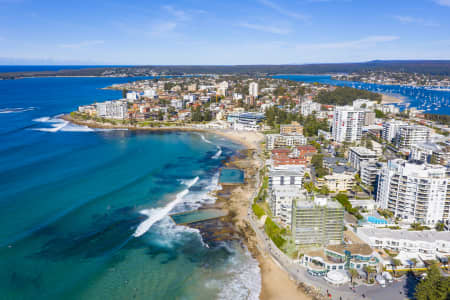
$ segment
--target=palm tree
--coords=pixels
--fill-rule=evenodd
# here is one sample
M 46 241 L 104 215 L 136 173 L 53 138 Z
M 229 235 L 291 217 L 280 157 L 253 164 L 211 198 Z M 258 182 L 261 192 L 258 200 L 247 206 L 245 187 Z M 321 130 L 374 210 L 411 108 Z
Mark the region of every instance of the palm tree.
M 370 276 L 371 274 L 376 272 L 377 271 L 373 268 L 375 267 L 369 266 L 364 266 L 364 271 L 366 272 L 367 276 L 367 281 L 369 281 L 369 278 L 372 276 Z
M 351 279 L 351 283 L 353 283 L 353 278 L 359 275 L 358 274 L 358 273 L 356 269 L 352 268 L 351 269 L 350 267 L 349 272 Z
M 417 264 L 417 262 L 418 262 L 416 258 L 412 258 L 410 259 L 411 265 L 410 263 L 410 268 L 415 268 Z
M 394 275 L 395 273 L 396 266 L 397 267 L 399 266 L 402 265 L 401 261 L 398 259 L 394 259 L 396 258 L 392 259 L 392 264 L 394 268 Z

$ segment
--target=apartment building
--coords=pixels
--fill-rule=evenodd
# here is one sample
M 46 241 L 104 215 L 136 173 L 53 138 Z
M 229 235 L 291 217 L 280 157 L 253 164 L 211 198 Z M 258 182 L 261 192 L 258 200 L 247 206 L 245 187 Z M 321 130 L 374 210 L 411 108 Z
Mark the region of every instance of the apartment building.
M 297 134 L 270 134 L 266 135 L 266 147 L 268 150 L 272 150 L 278 148 L 295 147 L 305 145 L 307 144 L 307 139 L 303 135 Z
M 397 148 L 408 150 L 414 145 L 420 143 L 424 143 L 429 142 L 431 137 L 432 131 L 431 129 L 425 126 L 419 125 L 408 125 L 404 126 L 401 126 L 398 131 L 395 140 Z
M 249 96 L 256 98 L 258 97 L 258 83 L 254 82 L 251 82 L 249 85 Z
M 449 180 L 446 167 L 438 165 L 421 164 L 413 163 L 400 159 L 390 161 L 381 168 L 378 184 L 377 193 L 377 201 L 381 208 L 391 210 L 397 218 L 398 217 L 407 222 L 419 222 L 431 226 L 435 225 L 439 221 L 448 221 L 450 205 L 450 199 L 447 199 L 447 192 L 449 184 Z
M 269 203 L 270 208 L 274 216 L 280 220 L 285 226 L 291 226 L 292 208 L 292 203 L 293 201 L 301 199 L 305 197 L 301 190 L 301 186 L 297 185 L 274 185 L 271 190 L 270 198 Z
M 280 134 L 284 135 L 288 135 L 293 134 L 303 135 L 303 126 L 302 126 L 297 122 L 293 122 L 290 124 L 284 124 L 280 125 Z
M 321 110 L 321 104 L 310 100 L 304 100 L 300 105 L 300 112 L 303 116 L 307 116 L 311 115 L 315 112 L 320 112 Z
M 376 153 L 373 151 L 367 148 L 363 147 L 350 147 L 348 153 L 348 160 L 353 168 L 354 168 L 358 171 L 360 171 L 361 167 L 360 167 L 362 162 L 372 161 L 376 161 L 377 157 Z
M 109 101 L 98 103 L 96 103 L 97 116 L 112 119 L 126 119 L 128 116 L 128 106 L 127 102 L 118 100 L 114 101 Z
M 351 106 L 341 106 L 343 107 L 336 106 L 334 112 L 332 126 L 332 136 L 335 141 L 340 143 L 347 142 L 356 142 L 361 140 L 362 134 L 362 128 L 364 124 L 365 116 L 365 111 L 361 109 L 356 109 Z
M 382 138 L 387 141 L 390 142 L 394 141 L 401 127 L 406 126 L 409 124 L 399 120 L 392 120 L 384 123 L 383 124 Z
M 336 201 L 323 197 L 317 197 L 313 201 L 307 200 L 292 201 L 292 231 L 297 245 L 322 245 L 339 244 L 343 241 L 344 219 L 344 208 Z

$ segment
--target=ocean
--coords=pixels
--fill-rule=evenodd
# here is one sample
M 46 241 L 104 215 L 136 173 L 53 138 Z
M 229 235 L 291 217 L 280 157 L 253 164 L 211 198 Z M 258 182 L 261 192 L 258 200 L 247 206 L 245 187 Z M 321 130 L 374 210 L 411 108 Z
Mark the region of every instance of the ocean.
M 416 108 L 427 113 L 440 114 L 450 114 L 450 90 L 441 90 L 433 88 L 418 87 L 394 85 L 387 85 L 358 82 L 334 80 L 328 75 L 279 75 L 271 77 L 299 81 L 308 82 L 310 83 L 315 82 L 339 86 L 347 86 L 359 89 L 369 90 L 373 92 L 382 93 L 400 98 L 404 101 L 399 109 L 403 109 L 407 106 Z
M 218 188 L 219 171 L 224 161 L 243 147 L 216 135 L 184 132 L 158 133 L 93 129 L 68 123 L 57 118 L 58 114 L 71 112 L 81 105 L 120 97 L 122 92 L 99 89 L 112 84 L 140 79 L 114 78 L 34 78 L 28 79 L 0 81 L 0 219 L 0 294 L 2 299 L 257 299 L 262 285 L 257 261 L 237 242 L 225 242 L 208 247 L 197 230 L 175 225 L 168 213 L 188 211 L 216 201 L 209 193 Z

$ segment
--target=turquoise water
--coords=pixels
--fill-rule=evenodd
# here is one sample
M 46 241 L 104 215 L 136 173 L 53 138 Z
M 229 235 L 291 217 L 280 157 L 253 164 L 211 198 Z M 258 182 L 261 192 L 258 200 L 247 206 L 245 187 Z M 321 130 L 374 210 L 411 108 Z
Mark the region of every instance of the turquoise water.
M 357 82 L 333 80 L 330 75 L 278 75 L 272 77 L 277 78 L 288 79 L 296 81 L 311 82 L 316 82 L 338 86 L 349 86 L 355 88 L 367 90 L 374 92 L 383 93 L 394 96 L 404 100 L 410 107 L 414 107 L 418 109 L 423 110 L 428 113 L 445 114 L 450 114 L 450 91 L 436 90 L 422 87 L 418 87 L 394 85 L 386 85 Z M 401 104 L 400 109 L 406 108 Z
M 375 224 L 387 224 L 387 221 L 373 216 L 368 216 L 367 219 L 368 222 Z
M 175 225 L 168 214 L 191 210 L 215 201 L 208 193 L 217 188 L 219 172 L 223 161 L 241 147 L 215 135 L 191 133 L 151 133 L 120 130 L 113 131 L 95 130 L 61 121 L 55 115 L 74 110 L 79 105 L 120 97 L 120 92 L 98 89 L 114 83 L 130 81 L 126 78 L 41 78 L 0 81 L 0 219 L 0 299 L 237 299 L 249 293 L 254 300 L 259 295 L 260 278 L 258 265 L 239 244 L 223 244 L 209 248 L 204 244 L 198 231 Z
M 243 183 L 244 181 L 244 173 L 243 171 L 238 169 L 233 169 L 225 168 L 221 170 L 220 175 L 219 182 L 222 183 Z

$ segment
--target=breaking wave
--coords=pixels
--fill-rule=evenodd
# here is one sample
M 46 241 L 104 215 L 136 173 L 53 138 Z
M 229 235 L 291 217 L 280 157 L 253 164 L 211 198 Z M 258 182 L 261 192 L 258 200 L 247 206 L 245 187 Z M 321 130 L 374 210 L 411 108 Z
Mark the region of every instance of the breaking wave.
M 221 156 L 222 152 L 222 148 L 219 146 L 217 146 L 218 151 L 212 156 L 212 159 L 217 159 Z
M 36 107 L 29 107 L 27 108 L 6 108 L 0 109 L 0 114 L 7 114 L 16 113 L 20 113 L 28 111 L 31 111 L 37 109 Z
M 161 220 L 168 215 L 171 210 L 178 204 L 182 201 L 185 196 L 189 193 L 189 188 L 195 184 L 199 179 L 198 175 L 197 177 L 187 183 L 186 184 L 187 188 L 176 195 L 175 200 L 169 203 L 165 206 L 161 208 L 149 209 L 141 210 L 140 213 L 149 217 L 139 225 L 133 235 L 135 237 L 139 237 L 146 233 L 153 225 L 155 223 Z

